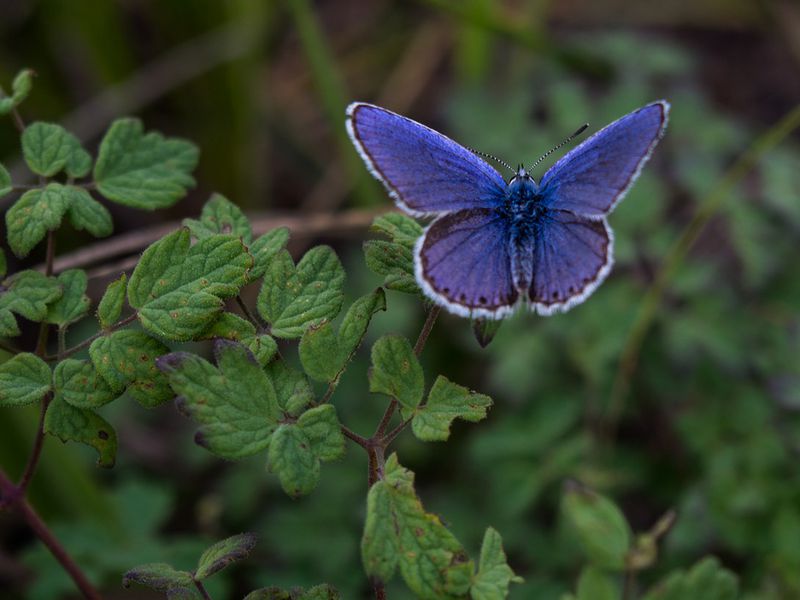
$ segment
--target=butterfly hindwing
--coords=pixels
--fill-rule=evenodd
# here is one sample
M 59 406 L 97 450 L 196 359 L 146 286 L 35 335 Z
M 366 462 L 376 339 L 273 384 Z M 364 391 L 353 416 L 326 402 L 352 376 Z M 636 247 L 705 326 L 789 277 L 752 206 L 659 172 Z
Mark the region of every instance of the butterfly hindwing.
M 617 120 L 595 134 L 563 157 L 545 173 L 540 184 L 544 204 L 552 209 L 566 210 L 591 218 L 600 218 L 608 214 L 624 196 L 638 175 L 664 131 L 667 121 L 669 105 L 666 101 L 658 101 L 643 107 Z
M 489 209 L 471 209 L 443 215 L 431 223 L 417 243 L 415 254 L 416 277 L 426 294 L 455 314 L 472 317 L 500 318 L 511 313 L 519 297 L 511 272 L 508 241 L 508 223 L 496 211 Z
M 382 182 L 400 208 L 417 217 L 473 208 L 488 208 L 498 206 L 504 198 L 505 182 L 497 171 L 473 153 L 445 136 L 412 120 L 376 106 L 364 103 L 353 103 L 348 108 L 347 129 L 357 149 L 375 177 Z

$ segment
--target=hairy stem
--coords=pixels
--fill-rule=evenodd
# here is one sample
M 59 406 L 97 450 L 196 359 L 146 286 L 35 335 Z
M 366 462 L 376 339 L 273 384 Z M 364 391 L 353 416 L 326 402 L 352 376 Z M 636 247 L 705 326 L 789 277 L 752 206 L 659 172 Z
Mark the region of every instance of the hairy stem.
M 242 311 L 245 317 L 255 326 L 258 331 L 263 331 L 263 325 L 257 317 L 253 313 L 241 297 L 241 295 L 237 295 L 235 298 L 237 304 Z
M 203 585 L 201 581 L 197 580 L 194 580 L 195 587 L 197 588 L 201 595 L 204 600 L 212 600 L 210 595 Z
M 342 424 L 341 429 L 344 436 L 350 439 L 359 445 L 368 450 L 369 444 L 369 440 L 361 435 L 357 434 L 350 429 L 343 425 Z
M 88 338 L 82 342 L 55 355 L 44 356 L 44 360 L 50 362 L 69 357 L 91 345 L 97 339 L 111 332 L 119 329 L 135 321 L 137 317 L 137 312 L 119 321 L 108 328 L 101 331 Z
M 70 576 L 83 595 L 88 600 L 101 600 L 101 596 L 89 581 L 85 575 L 28 502 L 24 497 L 20 489 L 11 482 L 2 470 L 0 470 L 0 491 L 3 497 L 4 504 L 17 510 L 28 525 Z

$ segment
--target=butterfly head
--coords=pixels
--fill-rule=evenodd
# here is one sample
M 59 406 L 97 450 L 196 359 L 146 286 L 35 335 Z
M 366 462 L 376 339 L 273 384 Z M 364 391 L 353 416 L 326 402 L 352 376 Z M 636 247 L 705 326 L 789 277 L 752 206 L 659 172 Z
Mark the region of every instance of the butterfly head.
M 520 164 L 514 177 L 509 181 L 506 192 L 508 198 L 515 204 L 524 203 L 533 199 L 536 195 L 538 191 L 538 186 L 534 180 L 525 169 L 524 165 Z

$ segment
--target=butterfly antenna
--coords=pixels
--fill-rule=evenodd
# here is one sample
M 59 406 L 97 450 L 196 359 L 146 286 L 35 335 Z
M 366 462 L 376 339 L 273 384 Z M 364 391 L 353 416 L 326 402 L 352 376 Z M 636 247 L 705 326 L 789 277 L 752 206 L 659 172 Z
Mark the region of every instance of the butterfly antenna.
M 467 147 L 468 150 L 477 155 L 486 158 L 493 160 L 512 171 L 514 174 L 517 171 L 511 167 L 508 163 L 492 155 L 485 153 L 479 151 L 472 148 Z
M 589 127 L 589 123 L 584 123 L 580 128 L 567 138 L 556 146 L 547 152 L 542 156 L 530 167 L 529 172 L 533 172 L 534 168 L 544 160 L 544 159 L 582 133 Z

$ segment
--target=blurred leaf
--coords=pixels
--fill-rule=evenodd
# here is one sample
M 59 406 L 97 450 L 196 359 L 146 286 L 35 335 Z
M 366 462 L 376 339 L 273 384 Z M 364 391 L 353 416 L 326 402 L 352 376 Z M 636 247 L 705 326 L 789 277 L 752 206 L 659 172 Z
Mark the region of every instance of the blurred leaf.
M 160 336 L 174 340 L 188 340 L 198 335 L 212 323 L 224 307 L 223 298 L 234 296 L 245 283 L 247 270 L 252 266 L 252 258 L 246 251 L 240 240 L 230 235 L 215 235 L 201 240 L 190 246 L 190 232 L 183 228 L 147 247 L 133 272 L 128 285 L 128 300 L 130 305 L 138 311 L 139 320 L 145 328 Z
M 372 367 L 369 377 L 370 382 L 369 391 L 385 394 L 397 400 L 401 407 L 400 412 L 404 419 L 409 419 L 422 399 L 424 391 L 424 375 L 423 370 L 409 342 L 406 338 L 396 335 L 387 335 L 376 341 L 372 348 Z
M 179 571 L 165 563 L 151 563 L 135 567 L 124 574 L 122 582 L 123 586 L 127 588 L 133 583 L 137 583 L 158 591 L 162 591 L 166 592 L 179 587 L 189 587 L 194 588 L 194 583 L 191 573 L 184 571 Z
M 699 562 L 687 572 L 678 572 L 670 575 L 646 594 L 642 600 L 684 600 L 690 598 L 703 598 L 703 600 L 733 600 L 738 597 L 738 586 L 736 578 L 731 572 L 721 567 L 718 560 L 712 557 L 708 557 Z
M 424 441 L 444 441 L 449 438 L 452 421 L 457 418 L 476 423 L 486 417 L 487 410 L 492 404 L 492 400 L 487 396 L 473 392 L 459 385 L 452 383 L 446 377 L 439 375 L 430 391 L 426 402 L 415 410 L 412 422 L 412 429 L 416 437 Z
M 98 319 L 102 328 L 108 328 L 117 322 L 120 318 L 126 295 L 127 287 L 127 276 L 124 272 L 119 278 L 108 285 L 105 292 L 98 305 L 97 314 Z
M 170 351 L 165 345 L 142 331 L 124 329 L 96 339 L 89 347 L 89 354 L 96 369 L 115 393 L 119 394 L 125 391 L 138 402 L 148 408 L 157 406 L 174 396 L 165 378 L 156 367 L 156 359 Z
M 472 329 L 477 342 L 483 348 L 487 347 L 491 342 L 502 324 L 503 320 L 483 319 L 474 319 L 472 322 Z
M 12 181 L 9 173 L 5 167 L 0 163 L 0 198 L 1 198 L 10 193 L 13 189 L 12 185 Z
M 248 532 L 232 536 L 213 545 L 202 554 L 198 562 L 198 566 L 194 576 L 198 580 L 202 580 L 218 572 L 230 564 L 247 557 L 255 546 L 257 539 L 256 535 Z
M 85 176 L 90 171 L 92 163 L 91 157 L 83 148 L 79 139 L 59 125 L 50 123 L 36 122 L 26 127 L 22 135 L 22 145 L 23 155 L 28 166 L 35 174 L 47 177 L 51 177 L 63 169 L 68 176 L 76 178 Z
M 371 225 L 370 230 L 383 234 L 392 241 L 402 245 L 412 251 L 418 239 L 423 234 L 423 228 L 412 218 L 400 213 L 392 212 L 376 217 Z
M 86 272 L 81 269 L 70 269 L 59 274 L 57 278 L 62 287 L 63 292 L 61 297 L 48 307 L 47 322 L 63 327 L 80 319 L 88 312 L 90 305 L 90 300 L 86 293 L 88 278 Z
M 60 226 L 62 218 L 69 208 L 69 198 L 64 194 L 65 186 L 53 183 L 43 189 L 39 188 L 27 191 L 10 207 L 6 214 L 7 240 L 13 252 L 19 257 L 25 257 L 46 235 L 48 231 L 53 231 Z
M 339 313 L 343 298 L 344 270 L 334 251 L 326 246 L 320 246 L 310 249 L 295 267 L 290 255 L 283 249 L 272 260 L 264 276 L 264 280 L 258 299 L 258 312 L 271 326 L 271 334 L 280 338 L 299 338 L 308 327 L 333 318 Z
M 587 566 L 581 572 L 578 582 L 576 600 L 620 600 L 621 596 L 616 582 L 613 576 L 602 570 L 592 566 Z
M 315 380 L 327 382 L 335 381 L 346 367 L 352 356 L 358 349 L 366 332 L 372 317 L 377 311 L 386 311 L 386 299 L 382 287 L 372 293 L 356 300 L 347 311 L 339 328 L 338 334 L 334 332 L 332 325 L 327 321 L 317 326 L 309 327 L 304 333 L 299 346 L 300 358 L 306 373 Z
M 56 397 L 49 405 L 45 416 L 44 427 L 45 432 L 58 437 L 63 441 L 74 441 L 94 447 L 98 453 L 98 466 L 106 468 L 114 467 L 117 448 L 117 436 L 113 427 L 104 419 L 91 410 L 78 408 L 69 405 L 61 398 Z
M 198 161 L 198 149 L 190 142 L 176 138 L 164 138 L 160 133 L 152 132 L 145 134 L 142 123 L 138 119 L 124 118 L 112 123 L 101 142 L 97 161 L 94 168 L 94 178 L 99 192 L 108 199 L 121 204 L 145 210 L 152 210 L 169 207 L 184 196 L 188 188 L 196 184 L 191 175 Z
M 51 389 L 51 369 L 40 357 L 30 353 L 19 353 L 0 365 L 0 406 L 7 407 L 27 405 L 41 400 Z
M 24 101 L 32 88 L 32 83 L 34 71 L 30 69 L 24 69 L 16 75 L 12 83 L 12 95 L 8 98 L 0 89 L 0 115 L 4 115 L 10 112 Z
M 229 234 L 239 238 L 248 246 L 252 243 L 252 232 L 250 223 L 239 207 L 220 194 L 214 193 L 203 207 L 200 219 L 183 219 L 183 226 L 188 228 L 197 240 L 201 240 L 216 234 Z
M 99 374 L 91 361 L 67 358 L 57 364 L 53 374 L 55 397 L 61 399 L 75 408 L 88 409 L 98 408 L 112 401 L 117 395 Z
M 340 600 L 341 596 L 333 587 L 328 584 L 322 584 L 305 590 L 301 588 L 294 588 L 289 591 L 275 587 L 263 588 L 254 591 L 245 596 L 244 600 Z
M 523 579 L 515 575 L 512 569 L 508 566 L 500 535 L 497 531 L 490 527 L 486 530 L 483 540 L 477 572 L 470 588 L 470 597 L 474 600 L 503 600 L 508 597 L 510 583 L 522 583 Z

